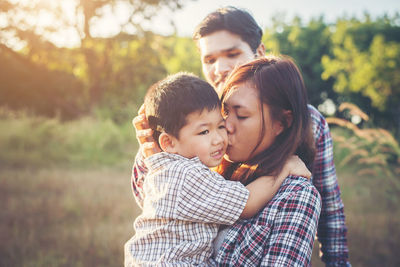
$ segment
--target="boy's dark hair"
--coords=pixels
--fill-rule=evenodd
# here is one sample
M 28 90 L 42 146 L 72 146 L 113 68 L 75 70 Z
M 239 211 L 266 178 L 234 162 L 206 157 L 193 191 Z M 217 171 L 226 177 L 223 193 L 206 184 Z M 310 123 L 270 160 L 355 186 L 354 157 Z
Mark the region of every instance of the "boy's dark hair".
M 217 31 L 226 30 L 232 33 L 239 35 L 243 41 L 247 43 L 250 47 L 254 54 L 261 42 L 262 34 L 263 34 L 262 30 L 253 17 L 250 13 L 245 10 L 237 8 L 231 6 L 227 6 L 229 7 L 220 8 L 206 16 L 195 29 L 193 35 L 193 39 L 196 41 L 203 37 L 211 34 Z
M 145 112 L 151 129 L 153 129 L 153 137 L 158 143 L 158 137 L 163 131 L 174 136 L 179 139 L 179 132 L 187 123 L 186 118 L 189 114 L 197 111 L 200 112 L 206 109 L 209 111 L 221 108 L 221 104 L 217 94 L 211 85 L 191 73 L 180 72 L 169 76 L 151 86 L 148 91 L 145 97 Z

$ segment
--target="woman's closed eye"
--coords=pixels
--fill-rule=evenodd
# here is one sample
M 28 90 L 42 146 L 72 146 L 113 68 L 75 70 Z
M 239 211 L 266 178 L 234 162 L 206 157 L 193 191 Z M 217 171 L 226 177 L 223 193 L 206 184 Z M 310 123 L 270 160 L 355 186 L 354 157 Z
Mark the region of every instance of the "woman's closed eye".
M 248 116 L 242 116 L 238 115 L 236 116 L 238 120 L 243 120 L 248 118 Z

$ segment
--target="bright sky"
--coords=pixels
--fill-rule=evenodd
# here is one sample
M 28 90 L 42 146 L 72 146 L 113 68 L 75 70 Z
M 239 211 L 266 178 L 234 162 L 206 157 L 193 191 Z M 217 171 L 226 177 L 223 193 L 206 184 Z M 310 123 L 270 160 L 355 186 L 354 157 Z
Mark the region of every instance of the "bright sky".
M 318 17 L 323 14 L 326 22 L 334 22 L 336 18 L 344 15 L 362 17 L 364 12 L 368 12 L 372 17 L 381 16 L 386 13 L 392 16 L 397 12 L 400 12 L 400 0 L 394 0 L 277 0 L 195 0 L 185 0 L 183 9 L 172 12 L 166 9 L 160 10 L 157 16 L 150 21 L 141 25 L 145 29 L 150 30 L 165 35 L 172 34 L 174 30 L 170 23 L 171 19 L 174 23 L 179 36 L 191 36 L 194 28 L 206 15 L 218 8 L 230 5 L 246 9 L 251 13 L 262 28 L 264 28 L 271 25 L 271 18 L 277 14 L 282 14 L 288 23 L 297 14 L 306 22 L 313 17 Z M 118 1 L 113 13 L 110 7 L 106 6 L 102 11 L 104 16 L 102 20 L 92 21 L 95 25 L 91 29 L 92 35 L 98 37 L 108 37 L 117 34 L 120 30 L 120 23 L 126 22 L 132 11 L 121 2 Z M 48 39 L 57 45 L 62 46 L 73 47 L 79 45 L 80 39 L 75 30 L 71 28 L 58 31 L 47 35 Z M 58 25 L 59 19 L 50 14 L 43 13 L 36 17 L 25 18 L 29 21 L 38 26 L 43 25 Z M 60 0 L 64 13 L 65 19 L 74 21 L 75 15 L 74 10 L 75 2 L 70 0 Z M 9 38 L 8 45 L 18 48 L 24 46 L 20 41 Z M 54 4 L 53 0 L 34 0 L 47 5 Z M 5 17 L 0 15 L 0 26 L 6 25 Z M 13 2 L 28 3 L 33 0 L 12 0 Z
M 195 1 L 189 0 L 185 1 L 183 10 L 176 11 L 172 14 L 165 11 L 161 11 L 157 19 L 152 20 L 151 28 L 157 32 L 167 34 L 172 32 L 172 28 L 168 22 L 168 18 L 172 18 L 176 25 L 177 29 L 179 35 L 191 36 L 194 27 L 209 13 L 220 7 L 230 5 L 247 9 L 255 18 L 262 28 L 270 25 L 271 17 L 278 13 L 285 13 L 287 20 L 292 19 L 294 15 L 298 15 L 306 21 L 312 17 L 316 17 L 323 14 L 327 22 L 333 21 L 338 17 L 344 15 L 361 17 L 365 10 L 374 17 L 387 13 L 392 16 L 396 11 L 400 13 L 400 1 L 396 0 L 233 0 L 229 1 L 225 0 L 199 0 Z

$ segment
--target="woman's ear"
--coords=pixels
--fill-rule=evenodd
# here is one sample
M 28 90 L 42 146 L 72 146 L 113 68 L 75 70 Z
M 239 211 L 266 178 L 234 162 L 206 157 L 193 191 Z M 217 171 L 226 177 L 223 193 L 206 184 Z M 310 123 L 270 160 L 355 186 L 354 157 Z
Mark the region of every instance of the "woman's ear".
M 283 112 L 284 118 L 284 119 L 286 122 L 287 128 L 288 128 L 292 125 L 293 119 L 293 115 L 291 110 L 286 110 Z
M 159 137 L 159 141 L 160 147 L 163 151 L 170 153 L 176 153 L 177 151 L 177 145 L 176 138 L 168 133 L 162 132 Z
M 282 119 L 280 122 L 278 119 L 275 129 L 275 136 L 277 136 L 283 132 L 284 130 L 288 128 L 292 125 L 293 119 L 292 111 L 290 110 L 284 110 L 283 113 Z

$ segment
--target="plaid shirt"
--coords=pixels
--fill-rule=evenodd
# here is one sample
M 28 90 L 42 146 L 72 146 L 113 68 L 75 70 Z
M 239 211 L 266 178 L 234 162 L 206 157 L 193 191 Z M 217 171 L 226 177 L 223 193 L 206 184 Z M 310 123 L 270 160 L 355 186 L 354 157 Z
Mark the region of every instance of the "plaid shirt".
M 246 220 L 241 220 L 236 223 L 228 230 L 223 243 L 215 259 L 218 266 L 310 266 L 312 250 L 319 216 L 321 207 L 320 195 L 312 184 L 304 178 L 295 176 L 289 176 L 284 182 L 275 196 L 262 211 L 250 219 Z
M 312 182 L 317 189 L 321 196 L 322 202 L 322 208 L 317 233 L 318 240 L 321 245 L 320 249 L 322 254 L 321 259 L 325 262 L 327 266 L 351 266 L 348 261 L 347 230 L 345 222 L 344 210 L 337 178 L 333 157 L 333 145 L 328 124 L 324 118 L 313 106 L 309 105 L 309 110 L 312 120 L 316 149 L 316 154 L 312 169 Z
M 312 181 L 321 196 L 322 202 L 322 207 L 318 227 L 317 236 L 321 246 L 322 260 L 329 266 L 350 266 L 348 259 L 348 251 L 346 235 L 347 231 L 345 224 L 345 219 L 344 212 L 333 159 L 333 144 L 328 125 L 323 116 L 313 107 L 309 104 L 309 110 L 311 115 L 317 152 L 312 169 L 313 176 Z M 132 173 L 132 188 L 136 199 L 139 205 L 142 205 L 143 197 L 142 186 L 147 170 L 143 162 L 142 154 L 140 151 L 136 158 Z
M 239 182 L 228 181 L 202 164 L 198 158 L 188 159 L 179 155 L 162 152 L 147 158 L 144 163 L 149 167 L 149 172 L 143 185 L 144 200 L 143 205 L 143 212 L 136 220 L 134 224 L 136 233 L 127 243 L 125 247 L 126 251 L 125 266 L 137 265 L 152 266 L 161 264 L 172 264 L 182 266 L 189 266 L 200 265 L 204 266 L 215 265 L 211 258 L 212 252 L 212 241 L 216 236 L 220 224 L 232 224 L 237 221 L 245 206 L 250 192 Z

